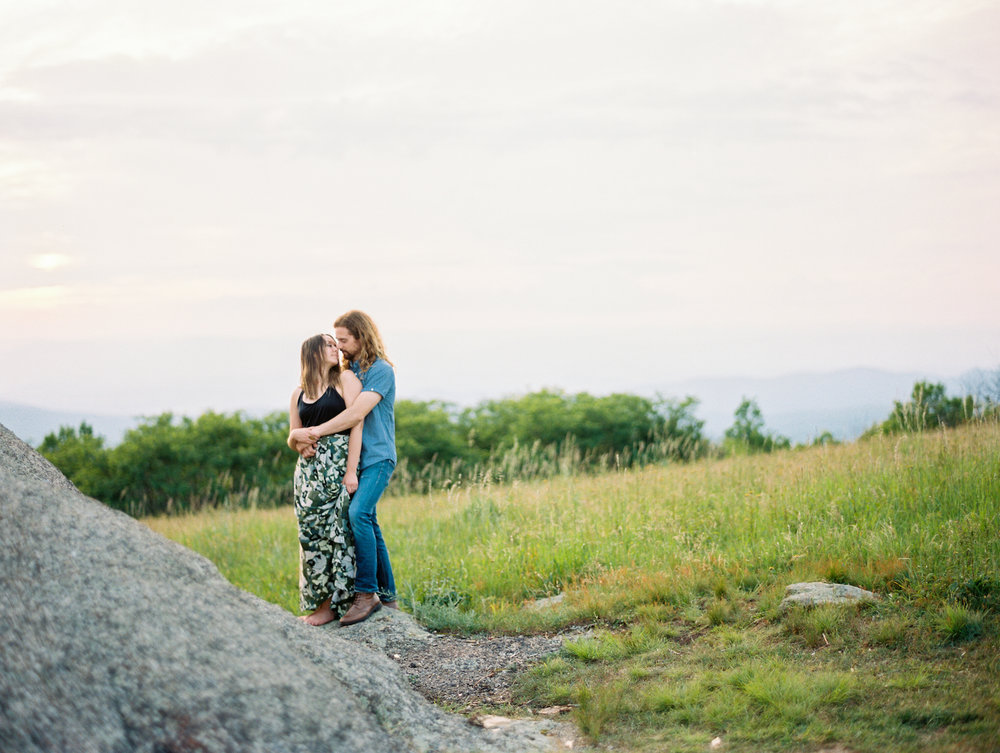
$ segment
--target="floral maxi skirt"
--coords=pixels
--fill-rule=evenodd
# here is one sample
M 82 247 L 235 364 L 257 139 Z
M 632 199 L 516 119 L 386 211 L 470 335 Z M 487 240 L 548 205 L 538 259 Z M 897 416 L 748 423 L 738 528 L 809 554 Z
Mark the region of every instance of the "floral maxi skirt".
M 348 512 L 350 497 L 343 484 L 347 461 L 348 437 L 343 435 L 324 436 L 318 441 L 316 455 L 311 458 L 299 458 L 294 475 L 294 505 L 297 518 L 300 549 L 300 606 L 303 611 L 315 611 L 329 596 L 331 609 L 340 615 L 348 608 L 352 599 L 356 565 L 354 541 L 349 527 Z

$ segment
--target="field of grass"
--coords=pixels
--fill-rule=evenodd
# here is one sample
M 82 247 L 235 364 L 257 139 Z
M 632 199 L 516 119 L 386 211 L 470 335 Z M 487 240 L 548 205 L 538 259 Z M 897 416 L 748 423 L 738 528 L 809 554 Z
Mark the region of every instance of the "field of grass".
M 571 704 L 575 721 L 595 745 L 621 751 L 704 751 L 716 736 L 729 751 L 816 751 L 837 745 L 851 751 L 996 751 L 1000 749 L 1000 429 L 995 421 L 950 431 L 876 438 L 863 442 L 693 463 L 389 498 L 379 504 L 379 518 L 390 548 L 403 606 L 430 628 L 460 632 L 550 632 L 580 626 L 562 652 L 525 675 L 515 701 L 527 708 Z M 295 520 L 290 508 L 149 519 L 150 527 L 208 556 L 237 585 L 295 612 L 297 604 Z M 864 607 L 777 610 L 787 583 L 819 579 L 857 585 L 880 593 L 881 602 Z M 555 608 L 527 610 L 531 600 L 558 593 L 566 596 Z

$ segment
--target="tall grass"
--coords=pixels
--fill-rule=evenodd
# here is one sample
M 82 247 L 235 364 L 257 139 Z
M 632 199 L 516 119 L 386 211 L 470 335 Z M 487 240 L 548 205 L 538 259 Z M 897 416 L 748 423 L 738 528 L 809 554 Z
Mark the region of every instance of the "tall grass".
M 458 488 L 472 489 L 486 485 L 528 481 L 570 475 L 591 475 L 668 462 L 689 460 L 709 454 L 711 448 L 705 440 L 688 436 L 674 437 L 667 436 L 648 442 L 640 442 L 613 452 L 603 452 L 581 448 L 575 437 L 567 436 L 562 442 L 546 444 L 536 441 L 527 445 L 515 442 L 512 447 L 491 452 L 486 460 L 477 462 L 455 457 L 447 462 L 436 460 L 414 468 L 404 458 L 395 470 L 388 492 L 390 496 L 428 493 Z
M 877 438 L 861 443 L 583 476 L 563 476 L 531 483 L 493 484 L 388 501 L 379 508 L 385 529 L 406 532 L 390 539 L 413 600 L 418 603 L 446 592 L 449 600 L 483 615 L 484 624 L 494 624 L 489 617 L 516 608 L 522 601 L 567 590 L 578 613 L 606 617 L 627 613 L 627 602 L 710 590 L 719 579 L 745 590 L 790 577 L 841 579 L 865 587 L 916 594 L 942 593 L 952 586 L 993 578 L 984 588 L 995 591 L 1000 565 L 1000 429 L 992 422 L 955 431 Z
M 476 627 L 520 629 L 545 619 L 521 612 L 523 602 L 566 590 L 561 620 L 626 619 L 639 603 L 682 601 L 699 594 L 754 591 L 795 578 L 837 580 L 910 597 L 945 596 L 975 609 L 1000 607 L 1000 425 L 985 422 L 954 430 L 876 438 L 857 443 L 582 475 L 568 474 L 530 482 L 497 483 L 486 477 L 477 484 L 416 495 L 389 497 L 379 504 L 379 517 L 390 547 L 402 597 L 416 607 L 473 614 Z M 180 531 L 208 520 L 205 545 L 191 537 L 183 542 L 214 558 L 207 548 L 266 518 L 260 511 L 152 521 L 157 530 Z M 251 534 L 266 542 L 280 535 L 294 544 L 294 522 L 290 513 L 270 513 L 283 521 L 283 531 Z M 259 556 L 252 540 L 235 547 L 232 556 Z M 286 549 L 277 570 L 294 568 L 294 549 Z M 292 596 L 282 596 L 278 603 L 294 603 Z

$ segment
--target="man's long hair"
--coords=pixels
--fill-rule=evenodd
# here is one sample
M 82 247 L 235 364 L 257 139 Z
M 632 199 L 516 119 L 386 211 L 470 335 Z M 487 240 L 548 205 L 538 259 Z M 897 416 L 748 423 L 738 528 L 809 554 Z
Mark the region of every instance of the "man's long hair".
M 357 310 L 352 310 L 340 316 L 334 323 L 334 327 L 342 327 L 347 329 L 360 344 L 360 350 L 352 360 L 357 364 L 362 373 L 371 367 L 379 357 L 392 365 L 386 355 L 384 345 L 379 330 L 371 318 L 364 312 Z
M 337 387 L 340 382 L 340 364 L 334 364 L 326 368 L 323 350 L 326 340 L 330 335 L 317 334 L 309 338 L 302 343 L 300 354 L 301 368 L 300 385 L 307 400 L 313 401 L 319 398 L 330 387 Z

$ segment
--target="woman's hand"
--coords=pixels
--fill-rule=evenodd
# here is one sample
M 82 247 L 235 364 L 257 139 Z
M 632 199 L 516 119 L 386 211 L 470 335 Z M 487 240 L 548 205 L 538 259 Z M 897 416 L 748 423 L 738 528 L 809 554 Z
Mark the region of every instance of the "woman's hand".
M 354 494 L 358 487 L 359 481 L 356 472 L 348 469 L 345 473 L 343 481 L 344 486 L 349 494 Z

